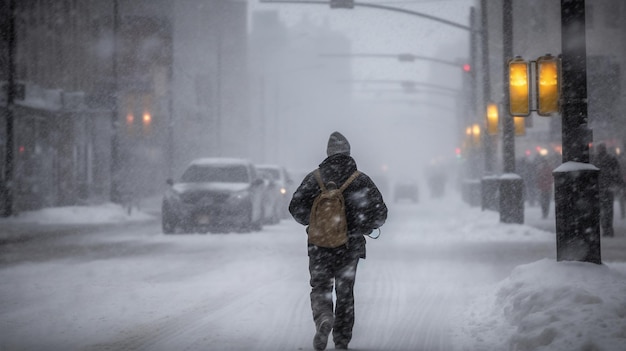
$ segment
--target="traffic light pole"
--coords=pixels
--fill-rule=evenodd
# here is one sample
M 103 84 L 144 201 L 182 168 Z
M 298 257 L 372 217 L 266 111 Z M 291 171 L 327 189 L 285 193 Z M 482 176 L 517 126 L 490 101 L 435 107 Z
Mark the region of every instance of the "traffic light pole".
M 489 60 L 488 30 L 487 0 L 481 0 L 481 27 L 480 31 L 481 33 L 482 59 L 481 66 L 482 64 L 483 84 L 483 112 L 486 113 L 487 109 L 487 105 L 491 100 L 491 88 Z M 494 146 L 495 148 L 493 137 L 487 133 L 484 133 L 485 163 L 485 173 L 489 175 L 494 173 L 494 167 L 495 159 Z
M 111 121 L 112 134 L 111 137 L 111 156 L 110 175 L 111 179 L 110 188 L 110 200 L 114 203 L 122 204 L 121 193 L 121 167 L 119 127 L 119 113 L 118 109 L 119 101 L 119 83 L 118 79 L 119 75 L 117 57 L 119 34 L 119 5 L 118 0 L 113 0 L 113 43 L 112 66 L 114 85 L 112 101 L 113 101 Z
M 504 103 L 505 107 L 502 112 L 502 129 L 503 175 L 500 180 L 499 190 L 500 196 L 499 202 L 500 206 L 500 222 L 505 223 L 514 223 L 523 224 L 524 218 L 523 181 L 519 175 L 515 174 L 515 141 L 514 120 L 509 108 L 510 100 L 509 88 L 504 89 L 504 90 Z M 503 75 L 506 88 L 509 86 L 509 68 L 506 63 L 508 59 L 513 58 L 513 35 L 512 0 L 503 0 L 503 55 L 504 65 Z
M 365 53 L 356 53 L 352 54 L 348 53 L 349 54 L 320 54 L 319 57 L 330 58 L 360 57 L 375 58 L 396 58 L 402 62 L 425 61 L 433 62 L 457 68 L 462 68 L 462 66 L 457 62 L 450 61 L 437 58 L 410 54 L 411 53 L 397 54 L 387 54 Z
M 334 8 L 346 8 L 361 7 L 379 9 L 407 14 L 431 20 L 461 29 L 469 31 L 471 28 L 467 26 L 451 21 L 446 20 L 438 17 L 406 9 L 371 3 L 365 3 L 355 2 L 351 0 L 344 1 L 322 0 L 304 0 L 300 1 L 292 0 L 260 0 L 260 3 L 278 3 L 301 4 L 328 5 Z M 336 1 L 337 5 L 333 6 Z
M 6 133 L 5 156 L 4 178 L 0 188 L 1 193 L 0 198 L 2 201 L 2 211 L 1 216 L 8 217 L 13 214 L 14 166 L 14 111 L 15 89 L 14 65 L 15 45 L 15 0 L 8 0 L 7 22 L 8 57 L 7 100 L 7 105 L 5 110 L 6 126 Z
M 601 249 L 600 245 L 598 169 L 590 164 L 589 145 L 592 141 L 592 132 L 587 127 L 588 116 L 587 111 L 585 0 L 561 0 L 562 73 L 561 88 L 562 96 L 561 100 L 563 164 L 553 172 L 555 180 L 555 204 L 557 247 L 557 261 L 567 260 L 588 262 L 601 264 Z

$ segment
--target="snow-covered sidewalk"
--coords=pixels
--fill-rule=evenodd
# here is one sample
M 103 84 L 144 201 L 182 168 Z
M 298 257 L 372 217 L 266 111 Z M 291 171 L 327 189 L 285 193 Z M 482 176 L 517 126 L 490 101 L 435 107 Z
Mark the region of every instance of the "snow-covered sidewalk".
M 614 259 L 601 265 L 576 262 L 555 262 L 555 234 L 526 225 L 500 224 L 496 213 L 469 207 L 452 195 L 444 200 L 425 200 L 417 204 L 390 204 L 390 215 L 379 240 L 368 240 L 368 259 L 360 263 L 356 289 L 357 319 L 353 349 L 411 351 L 429 346 L 428 350 L 568 350 L 625 350 L 626 335 L 626 260 Z M 161 256 L 142 256 L 119 259 L 97 260 L 79 265 L 64 262 L 36 263 L 0 268 L 0 307 L 5 311 L 0 318 L 0 349 L 34 350 L 43 345 L 95 350 L 110 348 L 216 350 L 311 350 L 312 330 L 307 298 L 306 254 L 303 248 L 303 228 L 292 221 L 284 221 L 278 226 L 267 226 L 262 232 L 248 235 L 162 235 L 156 224 L 142 230 L 99 239 L 163 244 L 170 249 Z M 47 209 L 26 214 L 18 220 L 41 223 L 75 223 L 77 216 L 90 223 L 120 221 L 119 207 L 105 206 Z M 290 322 L 290 331 L 276 332 Z M 148 214 L 137 212 L 137 218 L 150 218 Z M 1 225 L 14 219 L 0 219 Z

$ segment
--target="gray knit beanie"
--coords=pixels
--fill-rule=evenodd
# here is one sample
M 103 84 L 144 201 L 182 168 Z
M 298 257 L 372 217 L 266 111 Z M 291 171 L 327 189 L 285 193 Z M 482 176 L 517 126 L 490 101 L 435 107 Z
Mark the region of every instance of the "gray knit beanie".
M 333 155 L 338 154 L 350 155 L 350 145 L 347 139 L 340 133 L 335 131 L 330 136 L 327 147 L 327 155 L 329 156 Z

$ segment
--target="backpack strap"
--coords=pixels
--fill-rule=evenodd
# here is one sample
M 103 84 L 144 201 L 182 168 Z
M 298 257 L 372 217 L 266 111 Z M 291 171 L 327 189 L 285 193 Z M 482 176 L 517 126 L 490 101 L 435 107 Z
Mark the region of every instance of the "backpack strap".
M 357 169 L 346 181 L 339 189 L 342 193 L 350 184 L 353 180 L 357 178 L 360 173 Z
M 319 186 L 320 186 L 321 190 L 325 192 L 326 190 L 326 188 L 321 178 L 321 176 L 319 168 L 314 171 L 314 175 L 317 181 Z

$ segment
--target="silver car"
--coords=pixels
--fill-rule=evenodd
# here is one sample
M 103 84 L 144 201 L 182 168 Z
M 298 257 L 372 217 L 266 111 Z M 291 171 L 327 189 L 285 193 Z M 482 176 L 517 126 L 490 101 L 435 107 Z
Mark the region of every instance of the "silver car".
M 262 229 L 262 202 L 263 180 L 258 177 L 255 168 L 252 163 L 244 159 L 228 158 L 201 158 L 191 162 L 178 181 L 168 180 L 170 187 L 165 193 L 162 203 L 162 228 L 164 233 L 168 234 L 175 233 L 179 227 L 184 233 L 196 231 L 204 233 L 236 230 L 242 232 Z
M 285 168 L 279 165 L 267 165 L 257 165 L 257 169 L 268 175 L 272 180 L 274 184 L 274 188 L 277 194 L 275 195 L 278 197 L 276 205 L 277 206 L 276 211 L 278 218 L 283 219 L 291 218 L 288 208 L 293 194 L 292 186 L 293 182 Z

